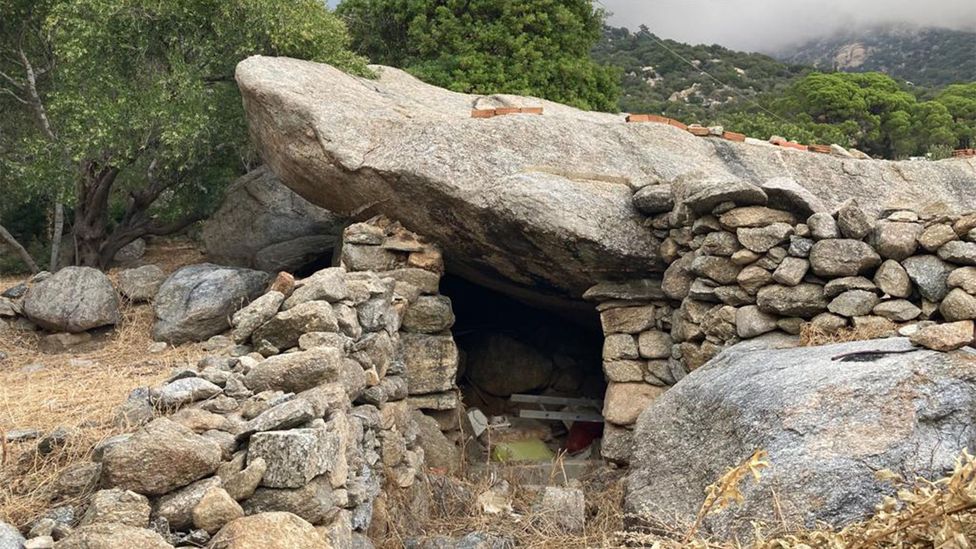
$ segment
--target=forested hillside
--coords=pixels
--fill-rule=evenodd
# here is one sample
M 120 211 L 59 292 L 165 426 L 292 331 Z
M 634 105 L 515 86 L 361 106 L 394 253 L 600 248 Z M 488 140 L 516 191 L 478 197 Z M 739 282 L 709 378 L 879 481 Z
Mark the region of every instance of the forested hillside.
M 690 123 L 715 124 L 762 139 L 777 135 L 807 143 L 836 143 L 846 147 L 855 147 L 874 156 L 892 159 L 928 154 L 933 158 L 947 157 L 953 148 L 971 147 L 976 130 L 976 83 L 965 81 L 943 87 L 922 87 L 879 72 L 852 73 L 825 71 L 806 65 L 785 63 L 761 54 L 737 52 L 717 45 L 691 45 L 659 38 L 643 26 L 637 32 L 608 27 L 592 54 L 598 62 L 619 67 L 622 71 L 621 111 L 663 114 Z M 903 56 L 917 55 L 906 51 Z
M 762 54 L 737 52 L 718 45 L 692 45 L 660 38 L 643 26 L 635 33 L 623 28 L 607 27 L 603 38 L 593 50 L 593 56 L 598 62 L 619 67 L 623 70 L 620 109 L 629 112 L 659 112 L 678 118 L 698 119 L 711 117 L 717 111 L 738 105 L 763 93 L 782 91 L 796 78 L 812 70 L 798 65 L 789 65 Z
M 810 65 L 822 70 L 840 70 L 848 72 L 883 72 L 897 79 L 904 80 L 918 86 L 934 86 L 939 87 L 958 82 L 968 82 L 976 80 L 976 32 L 970 32 L 931 28 L 917 28 L 905 26 L 888 26 L 837 34 L 808 42 L 788 49 L 775 56 L 785 62 Z

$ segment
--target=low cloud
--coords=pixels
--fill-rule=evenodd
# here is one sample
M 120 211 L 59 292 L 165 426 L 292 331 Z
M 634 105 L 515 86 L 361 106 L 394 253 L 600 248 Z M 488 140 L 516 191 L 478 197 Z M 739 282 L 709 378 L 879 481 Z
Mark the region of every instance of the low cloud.
M 785 47 L 839 31 L 852 31 L 869 26 L 892 24 L 908 24 L 976 31 L 976 0 L 930 0 L 924 3 L 917 0 L 820 0 L 813 2 L 780 2 L 773 0 L 597 0 L 599 4 L 611 12 L 610 24 L 636 30 L 642 23 L 658 36 L 696 44 L 721 44 L 730 48 L 751 51 L 772 52 Z

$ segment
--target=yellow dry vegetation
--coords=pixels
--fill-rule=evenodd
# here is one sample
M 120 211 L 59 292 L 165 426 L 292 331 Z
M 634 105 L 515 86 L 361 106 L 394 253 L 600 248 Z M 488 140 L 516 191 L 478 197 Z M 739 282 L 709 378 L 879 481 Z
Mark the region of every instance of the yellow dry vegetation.
M 60 472 L 70 465 L 87 460 L 94 445 L 105 438 L 128 430 L 114 424 L 115 411 L 132 389 L 159 384 L 176 365 L 197 361 L 203 354 L 197 344 L 168 349 L 160 354 L 149 354 L 153 313 L 150 305 L 135 305 L 122 302 L 122 323 L 116 329 L 96 334 L 91 343 L 66 353 L 46 354 L 39 349 L 40 337 L 39 333 L 15 330 L 0 335 L 0 351 L 8 355 L 0 364 L 0 441 L 5 440 L 4 433 L 17 429 L 36 429 L 46 433 L 63 426 L 72 432 L 65 445 L 44 456 L 36 452 L 36 440 L 4 445 L 0 459 L 0 520 L 22 527 L 52 505 L 53 487 Z M 191 245 L 181 240 L 156 243 L 146 251 L 145 263 L 157 264 L 168 273 L 186 264 L 200 261 L 200 253 Z M 21 282 L 22 277 L 2 277 L 0 281 L 0 290 Z M 108 275 L 114 279 L 119 269 L 113 269 Z

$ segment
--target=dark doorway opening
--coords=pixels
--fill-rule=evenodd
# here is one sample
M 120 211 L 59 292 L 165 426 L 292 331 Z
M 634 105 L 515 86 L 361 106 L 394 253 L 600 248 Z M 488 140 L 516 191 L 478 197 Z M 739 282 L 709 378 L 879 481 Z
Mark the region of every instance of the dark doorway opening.
M 441 280 L 441 293 L 451 298 L 456 321 L 452 330 L 461 356 L 458 380 L 466 407 L 480 409 L 487 417 L 502 416 L 521 435 L 529 434 L 544 439 L 553 447 L 562 447 L 570 426 L 568 422 L 519 418 L 519 411 L 527 405 L 510 402 L 511 394 L 525 394 L 602 400 L 607 389 L 602 367 L 603 338 L 596 310 L 589 322 L 581 322 L 577 315 L 568 315 L 532 307 L 505 295 L 448 274 Z

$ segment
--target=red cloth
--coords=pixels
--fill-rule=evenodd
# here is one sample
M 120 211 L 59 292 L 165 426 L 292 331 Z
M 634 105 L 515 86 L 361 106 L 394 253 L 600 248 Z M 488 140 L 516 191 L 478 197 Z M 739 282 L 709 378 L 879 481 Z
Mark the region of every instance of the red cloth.
M 578 422 L 573 423 L 569 430 L 566 442 L 566 450 L 572 454 L 579 452 L 587 448 L 597 439 L 601 438 L 604 428 L 603 423 L 595 422 Z

